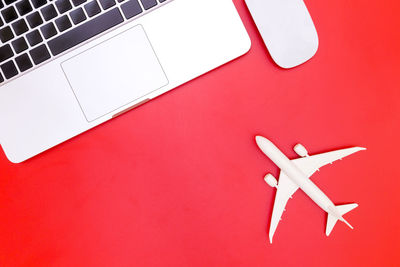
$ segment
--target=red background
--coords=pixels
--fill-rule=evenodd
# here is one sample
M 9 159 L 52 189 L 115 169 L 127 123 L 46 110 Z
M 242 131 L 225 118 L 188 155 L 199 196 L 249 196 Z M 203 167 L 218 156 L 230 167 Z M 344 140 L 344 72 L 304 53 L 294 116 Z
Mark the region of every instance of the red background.
M 248 54 L 149 103 L 19 165 L 8 162 L 2 151 L 0 157 L 0 266 L 298 266 L 400 266 L 400 260 L 400 170 L 398 161 L 400 105 L 400 3 L 396 0 L 378 1 L 345 0 L 327 1 L 306 1 L 320 36 L 320 49 L 312 61 L 292 70 L 283 70 L 273 64 L 242 0 L 235 0 L 236 4 L 252 40 L 252 48 Z M 361 206 L 345 216 L 356 229 L 351 230 L 340 222 L 329 237 L 324 236 L 326 214 L 300 191 L 290 202 L 278 228 L 272 245 L 268 243 L 267 233 L 275 191 L 264 183 L 263 176 L 268 172 L 278 175 L 278 169 L 258 149 L 253 139 L 257 133 L 272 139 L 289 157 L 295 157 L 292 146 L 299 141 L 313 153 L 357 145 L 369 148 L 324 169 L 312 178 L 335 203 L 357 202 Z

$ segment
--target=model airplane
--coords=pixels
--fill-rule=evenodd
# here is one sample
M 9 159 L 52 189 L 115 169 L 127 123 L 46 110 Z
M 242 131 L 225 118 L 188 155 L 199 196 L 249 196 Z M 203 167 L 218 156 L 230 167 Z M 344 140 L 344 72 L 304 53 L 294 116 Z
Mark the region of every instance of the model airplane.
M 338 220 L 343 222 L 353 229 L 353 228 L 343 217 L 344 214 L 352 210 L 358 206 L 357 204 L 336 205 L 308 178 L 321 167 L 343 158 L 366 148 L 356 147 L 345 149 L 309 156 L 307 151 L 304 146 L 298 144 L 294 147 L 294 151 L 301 157 L 290 161 L 270 140 L 260 136 L 256 136 L 256 142 L 259 147 L 281 170 L 279 178 L 279 184 L 273 175 L 269 174 L 265 175 L 265 181 L 272 187 L 277 188 L 271 221 L 269 233 L 270 242 L 272 243 L 272 239 L 288 200 L 300 188 L 320 207 L 327 212 L 328 216 L 326 228 L 326 236 L 330 234 L 334 226 Z

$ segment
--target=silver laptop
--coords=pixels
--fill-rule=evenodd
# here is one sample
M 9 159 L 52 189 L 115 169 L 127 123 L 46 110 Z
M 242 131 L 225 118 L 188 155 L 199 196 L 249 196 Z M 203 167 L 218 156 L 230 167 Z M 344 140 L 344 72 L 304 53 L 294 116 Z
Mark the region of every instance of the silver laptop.
M 250 40 L 231 0 L 0 0 L 0 143 L 9 160 L 15 163 L 21 162 L 148 101 L 247 52 L 250 47 Z

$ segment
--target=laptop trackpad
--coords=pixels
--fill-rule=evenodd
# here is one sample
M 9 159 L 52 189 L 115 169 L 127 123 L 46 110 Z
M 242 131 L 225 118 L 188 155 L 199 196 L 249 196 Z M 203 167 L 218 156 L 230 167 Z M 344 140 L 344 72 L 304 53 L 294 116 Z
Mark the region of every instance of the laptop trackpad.
M 117 109 L 132 102 L 141 97 L 168 84 L 168 80 L 148 39 L 144 31 L 143 27 L 139 25 L 124 32 L 62 63 L 61 65 L 70 84 L 88 121 L 92 121 Z

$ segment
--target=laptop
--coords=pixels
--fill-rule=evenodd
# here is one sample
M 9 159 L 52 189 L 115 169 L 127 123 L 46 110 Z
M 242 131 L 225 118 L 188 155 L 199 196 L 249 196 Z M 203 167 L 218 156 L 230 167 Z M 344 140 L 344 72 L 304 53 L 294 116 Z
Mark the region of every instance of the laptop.
M 40 153 L 140 105 L 247 52 L 251 45 L 249 37 L 231 0 L 7 0 L 0 0 L 0 144 L 10 162 L 20 163 Z

